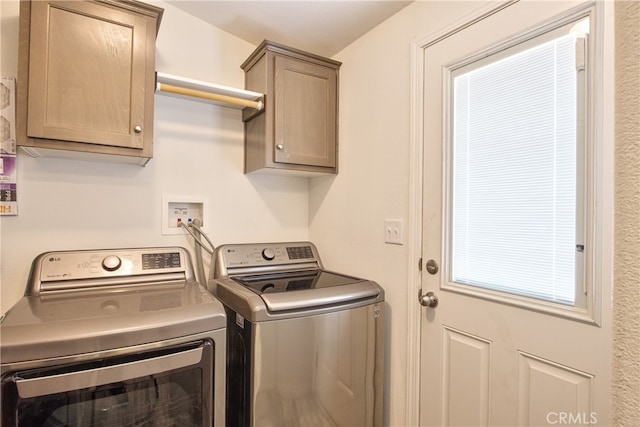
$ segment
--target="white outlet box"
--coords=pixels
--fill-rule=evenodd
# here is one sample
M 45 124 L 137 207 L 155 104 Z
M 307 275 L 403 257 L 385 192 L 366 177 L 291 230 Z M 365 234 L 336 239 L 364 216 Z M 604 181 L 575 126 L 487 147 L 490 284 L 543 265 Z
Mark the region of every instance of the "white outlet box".
M 385 222 L 385 243 L 403 245 L 403 221 L 399 219 L 386 219 Z
M 207 200 L 203 197 L 197 196 L 176 196 L 164 195 L 162 199 L 162 234 L 167 235 L 182 234 L 187 232 L 178 225 L 181 221 L 187 224 L 197 218 L 200 220 L 200 224 L 204 231 L 205 224 Z

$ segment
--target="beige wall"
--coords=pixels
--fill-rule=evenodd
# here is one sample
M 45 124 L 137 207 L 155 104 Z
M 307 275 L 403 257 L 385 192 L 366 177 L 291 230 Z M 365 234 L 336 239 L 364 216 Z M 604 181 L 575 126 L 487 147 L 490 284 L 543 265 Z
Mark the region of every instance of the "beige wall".
M 640 421 L 640 240 L 640 1 L 617 0 L 615 9 L 616 15 L 616 183 L 615 231 L 616 247 L 615 253 L 614 318 L 614 348 L 612 408 L 612 426 L 637 426 Z

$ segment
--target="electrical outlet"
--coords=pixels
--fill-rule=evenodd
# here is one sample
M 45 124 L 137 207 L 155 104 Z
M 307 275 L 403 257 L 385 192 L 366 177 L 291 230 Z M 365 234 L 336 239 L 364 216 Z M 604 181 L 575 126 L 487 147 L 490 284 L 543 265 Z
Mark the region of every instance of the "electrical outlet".
M 398 219 L 386 219 L 385 222 L 385 243 L 403 245 L 403 221 Z

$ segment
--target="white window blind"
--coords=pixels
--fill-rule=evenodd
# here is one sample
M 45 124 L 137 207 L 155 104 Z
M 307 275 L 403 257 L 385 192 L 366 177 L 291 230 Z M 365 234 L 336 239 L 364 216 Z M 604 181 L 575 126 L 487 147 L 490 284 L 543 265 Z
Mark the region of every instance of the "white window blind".
M 472 70 L 458 69 L 453 78 L 452 265 L 452 278 L 455 283 L 480 287 L 573 305 L 576 293 L 576 137 L 577 116 L 576 69 L 576 36 L 568 34 Z

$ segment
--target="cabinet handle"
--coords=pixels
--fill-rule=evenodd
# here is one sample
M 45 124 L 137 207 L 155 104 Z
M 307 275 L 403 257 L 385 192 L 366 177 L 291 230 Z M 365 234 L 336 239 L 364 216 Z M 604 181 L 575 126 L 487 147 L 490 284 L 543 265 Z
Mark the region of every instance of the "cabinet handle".
M 136 125 L 135 127 L 134 125 L 134 132 L 138 134 L 140 134 L 142 131 L 142 127 L 140 125 Z
M 284 149 L 284 145 L 282 144 L 277 144 L 276 147 L 277 150 L 282 151 Z

